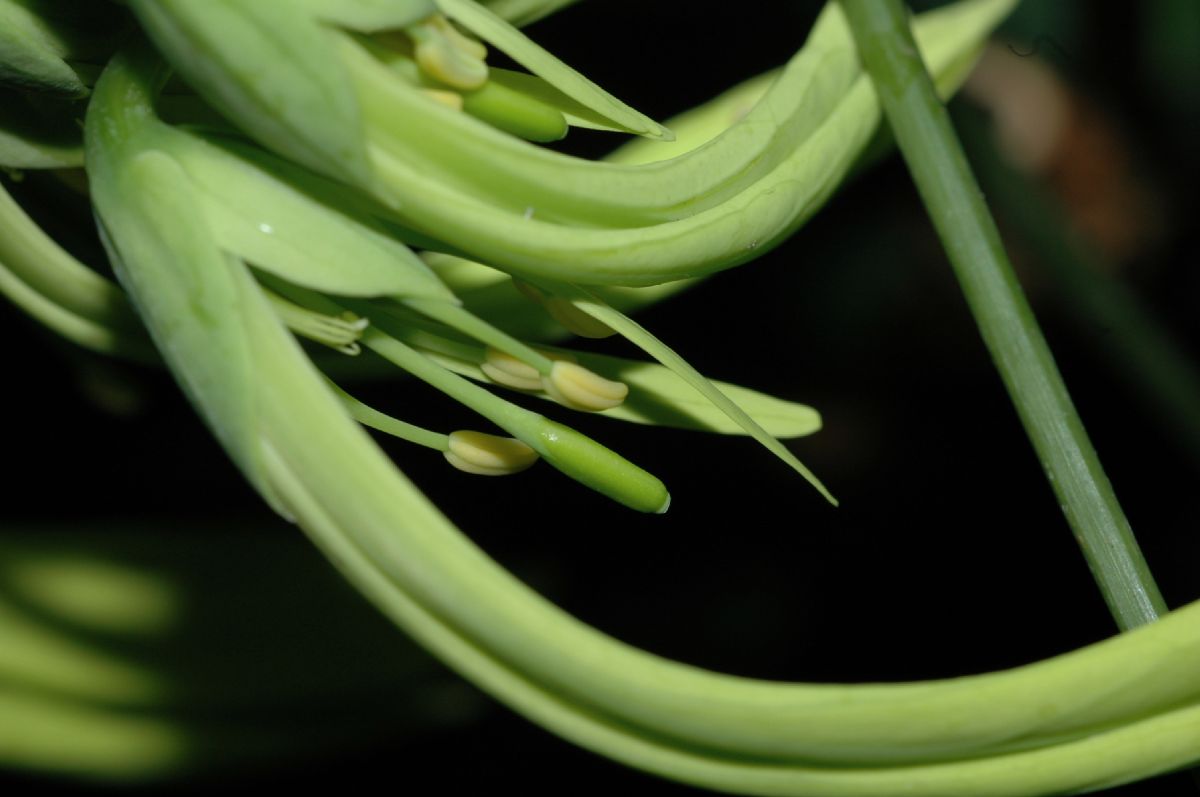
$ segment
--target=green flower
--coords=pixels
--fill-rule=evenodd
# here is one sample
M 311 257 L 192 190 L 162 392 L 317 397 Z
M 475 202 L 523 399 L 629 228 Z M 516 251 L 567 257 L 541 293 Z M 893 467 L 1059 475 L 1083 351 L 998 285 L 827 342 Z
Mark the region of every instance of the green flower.
M 86 107 L 86 164 L 100 230 L 120 280 L 168 367 L 247 479 L 284 516 L 294 520 L 362 593 L 425 647 L 497 698 L 566 738 L 633 766 L 710 788 L 749 794 L 1031 794 L 1096 787 L 1177 766 L 1195 756 L 1200 690 L 1192 665 L 1200 639 L 1200 606 L 1090 649 L 1025 668 L 972 678 L 897 685 L 835 686 L 769 683 L 720 675 L 661 659 L 611 639 L 550 605 L 485 556 L 397 471 L 361 428 L 363 423 L 440 451 L 457 468 L 497 476 L 542 460 L 637 511 L 663 512 L 670 498 L 660 480 L 590 438 L 482 388 L 481 381 L 614 417 L 750 434 L 822 489 L 775 436 L 815 432 L 820 419 L 809 409 L 709 381 L 623 312 L 672 289 L 640 288 L 703 275 L 753 258 L 804 222 L 856 166 L 879 123 L 879 108 L 836 5 L 822 15 L 809 42 L 773 81 L 755 80 L 680 123 L 676 144 L 636 145 L 604 163 L 568 158 L 516 138 L 553 139 L 568 125 L 591 125 L 669 140 L 668 132 L 551 57 L 485 7 L 465 0 L 401 2 L 130 0 L 131 10 L 158 50 L 134 42 L 109 62 Z M 479 413 L 513 438 L 420 429 L 367 407 L 331 385 L 288 329 L 348 355 L 366 347 Z M 0 251 L 6 292 L 51 325 L 95 347 L 119 351 L 140 338 L 105 314 L 125 314 L 112 285 L 89 282 L 98 306 L 65 297 L 61 287 L 95 280 L 33 234 Z M 982 38 L 1010 7 L 1006 0 L 970 0 L 915 22 L 931 69 L 952 88 Z M 621 334 L 659 361 L 657 366 L 534 346 L 514 334 L 532 300 L 576 334 Z M 159 95 L 174 67 L 234 128 L 194 101 Z M 531 74 L 494 70 L 476 38 L 507 53 Z M 14 205 L 2 205 L 0 220 L 19 231 L 32 225 Z M 497 1 L 496 9 L 527 19 L 539 4 Z M 63 277 L 38 281 L 40 255 Z M 726 114 L 751 98 L 759 102 L 739 121 Z

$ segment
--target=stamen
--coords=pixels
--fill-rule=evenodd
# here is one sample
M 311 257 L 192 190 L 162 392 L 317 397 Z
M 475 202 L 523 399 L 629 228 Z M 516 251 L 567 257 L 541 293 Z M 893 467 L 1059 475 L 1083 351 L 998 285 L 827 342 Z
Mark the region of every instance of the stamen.
M 485 62 L 487 51 L 481 43 L 461 33 L 443 16 L 439 14 L 406 29 L 415 44 L 415 59 L 425 72 L 435 79 L 456 89 L 471 90 L 481 88 L 488 80 L 488 68 Z
M 552 360 L 526 344 L 476 316 L 460 306 L 444 300 L 411 298 L 402 300 L 402 304 L 433 320 L 437 321 L 498 350 L 503 351 L 531 367 L 541 375 L 549 374 L 552 364 Z
M 486 60 L 488 53 L 487 46 L 480 40 L 463 32 L 445 16 L 438 14 L 430 21 L 441 31 L 459 48 L 472 57 L 481 61 Z
M 429 88 L 420 88 L 421 93 L 442 105 L 451 109 L 461 111 L 464 107 L 464 100 L 462 95 L 454 91 L 448 90 Z
M 489 345 L 485 351 L 485 360 L 480 364 L 480 368 L 489 379 L 498 384 L 518 390 L 535 391 L 542 390 L 542 376 L 536 368 L 512 356 Z M 570 355 L 551 352 L 539 352 L 552 361 L 574 361 Z
M 578 432 L 506 401 L 454 374 L 391 335 L 390 329 L 404 335 L 396 319 L 383 314 L 363 334 L 363 345 L 480 414 L 519 439 L 561 472 L 631 508 L 646 512 L 663 512 L 669 504 L 669 495 L 661 481 L 617 454 Z M 625 385 L 605 380 L 572 363 L 559 361 L 551 369 L 551 379 L 556 370 L 574 375 L 582 385 L 601 383 L 625 392 Z M 336 312 L 339 306 L 327 297 L 312 291 L 296 288 L 296 295 L 303 295 L 305 303 L 320 311 Z
M 539 457 L 533 449 L 519 440 L 468 430 L 460 430 L 449 434 L 448 447 L 444 455 L 449 463 L 460 470 L 473 474 L 495 476 L 517 473 L 532 466 Z
M 628 395 L 628 387 L 623 383 L 606 379 L 573 362 L 559 361 L 554 363 L 549 376 L 542 379 L 542 386 L 546 393 L 561 404 L 575 409 L 597 412 L 619 406 Z
M 529 283 L 514 277 L 512 281 L 515 288 L 528 299 L 542 306 L 546 311 L 558 324 L 579 337 L 595 339 L 603 339 L 616 334 L 612 328 L 572 304 L 570 300 L 548 294 L 541 289 Z
M 447 435 L 428 430 L 395 418 L 364 403 L 343 390 L 331 381 L 327 381 L 329 387 L 338 396 L 349 413 L 358 423 L 381 432 L 415 444 L 441 451 L 448 451 L 449 443 Z
M 344 354 L 352 356 L 359 354 L 361 350 L 358 344 L 364 330 L 368 325 L 368 320 L 350 312 L 344 312 L 336 316 L 325 314 L 303 307 L 264 287 L 264 292 L 281 321 L 296 334 L 332 348 Z
M 567 299 L 552 296 L 544 300 L 543 305 L 550 316 L 562 326 L 577 336 L 594 339 L 602 339 L 615 335 L 615 331 L 606 324 L 594 318 L 574 305 Z

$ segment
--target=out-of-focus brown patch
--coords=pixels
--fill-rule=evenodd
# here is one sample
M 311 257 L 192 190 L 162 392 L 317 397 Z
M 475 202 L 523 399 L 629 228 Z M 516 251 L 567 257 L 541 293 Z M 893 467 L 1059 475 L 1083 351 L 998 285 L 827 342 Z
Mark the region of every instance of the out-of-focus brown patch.
M 1013 165 L 1046 184 L 1061 201 L 1075 229 L 1106 256 L 1102 259 L 1118 267 L 1144 248 L 1151 247 L 1161 232 L 1159 209 L 1149 184 L 1137 174 L 1126 143 L 1114 122 L 1098 107 L 1072 88 L 1045 62 L 1034 56 L 1019 56 L 1000 44 L 989 45 L 965 88 L 966 95 L 990 112 L 996 127 L 997 146 Z

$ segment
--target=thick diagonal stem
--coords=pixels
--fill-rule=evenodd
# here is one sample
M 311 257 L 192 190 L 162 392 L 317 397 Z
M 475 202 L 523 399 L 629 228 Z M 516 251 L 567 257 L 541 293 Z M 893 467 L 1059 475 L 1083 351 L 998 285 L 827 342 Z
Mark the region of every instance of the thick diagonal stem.
M 900 0 L 840 0 L 850 22 L 863 64 L 874 84 L 898 144 L 944 246 L 983 337 L 1092 572 L 1119 626 L 1125 630 L 1154 620 L 1167 610 L 1129 525 L 1070 398 L 1039 327 L 1015 277 L 996 228 L 944 108 L 936 94 L 909 30 L 906 10 Z

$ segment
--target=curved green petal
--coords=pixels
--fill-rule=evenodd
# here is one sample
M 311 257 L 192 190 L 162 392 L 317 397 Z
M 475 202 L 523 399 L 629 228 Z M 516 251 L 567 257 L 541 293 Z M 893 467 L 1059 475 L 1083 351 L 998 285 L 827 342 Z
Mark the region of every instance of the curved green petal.
M 360 111 L 344 70 L 340 68 L 330 30 L 314 15 L 290 8 L 286 0 L 131 0 L 130 5 L 142 26 L 188 82 L 214 106 L 252 136 L 274 150 L 326 174 L 347 174 L 366 183 L 372 179 L 365 155 Z
M 89 90 L 63 58 L 70 48 L 62 33 L 48 20 L 36 13 L 32 7 L 16 0 L 0 0 L 0 86 L 47 93 L 68 98 L 85 97 Z
M 453 295 L 412 251 L 386 234 L 374 221 L 338 204 L 339 189 L 326 181 L 258 149 L 228 138 L 197 136 L 164 128 L 163 133 L 172 155 L 180 163 L 218 243 L 241 258 L 300 285 L 347 296 L 376 296 L 387 295 L 453 299 Z
M 216 436 L 252 483 L 265 490 L 258 452 L 252 437 L 256 411 L 253 398 L 254 377 L 249 352 L 239 325 L 238 293 L 230 275 L 228 256 L 218 248 L 205 221 L 205 213 L 189 191 L 179 189 L 189 183 L 185 170 L 169 155 L 154 147 L 154 120 L 148 107 L 157 76 L 150 69 L 134 67 L 136 56 L 118 56 L 100 79 L 87 115 L 85 137 L 93 197 L 103 241 L 119 277 L 188 397 L 201 411 Z

